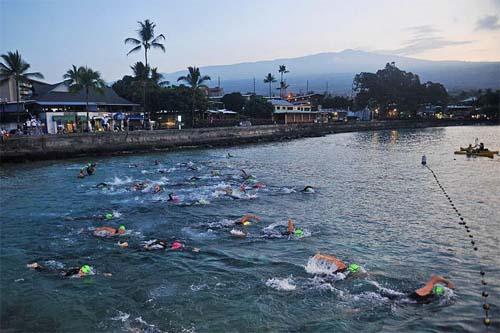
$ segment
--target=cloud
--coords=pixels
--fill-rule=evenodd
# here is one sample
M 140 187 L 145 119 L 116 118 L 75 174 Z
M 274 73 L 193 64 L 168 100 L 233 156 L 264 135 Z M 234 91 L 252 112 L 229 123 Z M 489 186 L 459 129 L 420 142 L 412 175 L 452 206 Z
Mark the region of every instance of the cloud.
M 476 30 L 496 30 L 500 29 L 499 15 L 489 15 L 484 17 L 477 20 L 476 25 Z
M 411 33 L 412 38 L 404 42 L 403 46 L 399 48 L 390 50 L 382 50 L 378 52 L 405 56 L 419 54 L 430 50 L 439 49 L 450 46 L 469 44 L 473 42 L 469 40 L 449 40 L 439 35 L 440 30 L 432 25 L 422 25 L 420 26 L 416 26 L 405 29 Z

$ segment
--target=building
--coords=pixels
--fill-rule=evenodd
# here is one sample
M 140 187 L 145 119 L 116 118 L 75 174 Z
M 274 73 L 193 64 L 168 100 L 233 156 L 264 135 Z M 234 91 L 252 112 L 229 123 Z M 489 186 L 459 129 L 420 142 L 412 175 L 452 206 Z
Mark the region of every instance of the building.
M 17 102 L 16 93 L 16 81 L 12 78 L 10 78 L 1 82 L 0 83 L 0 101 L 8 103 L 11 102 Z M 29 82 L 19 82 L 19 101 L 30 99 L 32 94 L 32 84 Z
M 347 114 L 347 119 L 350 120 L 366 121 L 370 121 L 373 120 L 373 111 L 366 107 L 362 110 L 356 111 L 349 111 Z
M 419 108 L 417 112 L 417 116 L 428 119 L 441 119 L 442 117 L 442 108 L 441 106 L 429 105 L 424 105 Z
M 456 119 L 470 119 L 471 115 L 475 113 L 475 109 L 474 106 L 466 105 L 448 105 L 446 109 L 446 113 L 449 118 Z
M 268 101 L 274 106 L 273 115 L 273 121 L 277 123 L 283 124 L 302 123 L 313 123 L 317 121 L 317 111 L 311 111 L 311 105 L 307 104 L 293 104 L 285 100 L 279 99 L 272 99 Z
M 323 94 L 312 93 L 314 94 L 294 95 L 290 94 L 290 95 L 287 99 L 290 103 L 295 104 L 301 104 L 299 105 L 307 104 L 311 106 L 311 110 L 316 111 L 320 108 L 320 104 L 323 98 Z
M 113 120 L 115 114 L 121 114 L 130 115 L 135 112 L 138 105 L 124 99 L 119 96 L 109 87 L 105 87 L 102 94 L 94 91 L 89 92 L 88 103 L 89 119 L 87 119 L 87 101 L 85 91 L 81 91 L 76 93 L 69 91 L 69 86 L 66 82 L 62 82 L 54 84 L 49 84 L 36 81 L 32 81 L 30 89 L 31 93 L 29 99 L 21 101 L 18 106 L 16 102 L 12 102 L 5 105 L 0 105 L 0 110 L 3 114 L 0 120 L 2 128 L 9 129 L 16 128 L 18 120 L 23 122 L 31 118 L 36 118 L 41 121 L 45 132 L 50 134 L 54 134 L 62 131 L 71 132 L 80 128 L 88 121 L 95 124 L 95 129 L 99 129 L 99 125 L 102 121 Z

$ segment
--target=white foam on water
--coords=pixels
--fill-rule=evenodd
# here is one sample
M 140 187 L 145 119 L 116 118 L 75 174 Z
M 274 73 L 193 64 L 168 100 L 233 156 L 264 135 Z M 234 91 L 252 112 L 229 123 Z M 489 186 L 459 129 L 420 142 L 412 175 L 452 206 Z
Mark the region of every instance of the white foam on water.
M 236 221 L 237 220 L 222 219 L 222 220 L 214 222 L 208 223 L 208 227 L 211 228 L 216 228 L 227 227 L 235 225 Z
M 192 290 L 190 291 L 197 292 L 201 290 L 208 289 L 209 289 L 209 286 L 207 284 L 203 283 L 201 284 L 191 284 L 190 288 Z
M 296 290 L 296 286 L 291 276 L 289 276 L 291 277 L 279 279 L 281 278 L 271 278 L 267 280 L 265 284 L 269 287 L 278 290 L 291 291 Z
M 381 294 L 374 292 L 364 292 L 358 295 L 353 295 L 352 299 L 355 301 L 367 301 L 373 303 L 385 303 L 390 301 L 390 299 L 381 295 Z
M 304 266 L 305 269 L 307 273 L 312 274 L 324 274 L 329 275 L 336 276 L 340 277 L 337 279 L 344 279 L 345 275 L 342 273 L 335 273 L 338 269 L 336 265 L 327 262 L 322 260 L 318 260 L 313 257 L 310 257 L 308 261 L 306 266 Z
M 126 184 L 133 182 L 133 180 L 131 177 L 127 176 L 122 179 L 116 176 L 115 176 L 112 182 L 109 183 L 109 184 L 114 186 L 118 186 Z
M 130 316 L 130 314 L 123 312 L 119 310 L 117 310 L 118 312 L 117 316 L 110 318 L 111 320 L 116 321 L 120 321 L 125 322 Z
M 379 289 L 381 291 L 386 294 L 394 296 L 403 296 L 406 294 L 392 289 L 381 286 L 378 282 L 371 280 L 365 280 L 369 283 L 373 285 Z
M 283 187 L 282 189 L 281 187 L 281 192 L 287 194 L 296 193 L 296 190 L 292 188 Z
M 45 266 L 52 269 L 62 269 L 66 266 L 64 264 L 58 261 L 54 260 L 48 260 L 43 262 L 44 266 Z

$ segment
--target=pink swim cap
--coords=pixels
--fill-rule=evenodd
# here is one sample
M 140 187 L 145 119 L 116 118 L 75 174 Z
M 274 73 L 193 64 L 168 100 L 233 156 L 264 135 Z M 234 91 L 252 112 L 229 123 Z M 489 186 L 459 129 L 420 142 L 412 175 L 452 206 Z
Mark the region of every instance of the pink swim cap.
M 176 250 L 182 248 L 182 244 L 179 242 L 178 241 L 174 241 L 171 246 L 171 249 Z

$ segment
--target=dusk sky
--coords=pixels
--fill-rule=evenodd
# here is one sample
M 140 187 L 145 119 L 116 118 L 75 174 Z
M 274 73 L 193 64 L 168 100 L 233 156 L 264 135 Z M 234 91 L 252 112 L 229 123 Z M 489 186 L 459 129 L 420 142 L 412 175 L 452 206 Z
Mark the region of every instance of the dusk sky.
M 61 80 L 63 73 L 72 65 L 87 65 L 101 72 L 106 80 L 115 80 L 130 72 L 129 66 L 135 62 L 143 60 L 143 52 L 125 55 L 131 47 L 123 44 L 126 37 L 136 37 L 137 21 L 149 18 L 157 24 L 156 32 L 166 35 L 166 54 L 156 50 L 151 53 L 151 63 L 162 72 L 181 70 L 190 65 L 201 66 L 294 57 L 323 52 L 355 49 L 388 53 L 433 60 L 500 61 L 500 0 L 339 1 L 329 0 L 244 1 L 232 0 L 205 1 L 199 0 L 170 1 L 88 0 L 83 1 L 55 0 L 0 0 L 0 53 L 19 50 L 35 71 L 41 71 L 49 83 Z

